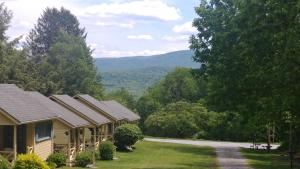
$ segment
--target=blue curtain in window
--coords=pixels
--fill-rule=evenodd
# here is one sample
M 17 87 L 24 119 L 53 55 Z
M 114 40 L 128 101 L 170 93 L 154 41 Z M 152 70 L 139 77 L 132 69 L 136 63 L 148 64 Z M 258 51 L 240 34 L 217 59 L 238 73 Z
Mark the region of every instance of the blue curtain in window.
M 35 129 L 36 136 L 36 140 L 37 142 L 44 141 L 50 139 L 51 139 L 52 133 L 52 122 L 50 121 L 45 122 L 37 123 Z

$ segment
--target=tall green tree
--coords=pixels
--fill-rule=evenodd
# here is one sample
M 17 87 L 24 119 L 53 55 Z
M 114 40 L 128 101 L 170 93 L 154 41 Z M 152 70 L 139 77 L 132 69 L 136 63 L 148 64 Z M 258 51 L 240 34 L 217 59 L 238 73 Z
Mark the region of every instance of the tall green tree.
M 166 137 L 170 137 L 183 138 L 190 137 L 197 132 L 198 128 L 196 124 L 196 121 L 193 113 L 191 110 L 193 105 L 189 103 L 185 102 L 178 102 L 176 103 L 172 103 L 167 105 L 167 106 L 151 115 L 146 119 L 145 124 L 145 130 L 147 134 L 154 136 Z
M 141 117 L 140 122 L 140 126 L 143 131 L 144 129 L 144 123 L 148 116 L 158 111 L 161 107 L 160 103 L 156 100 L 152 98 L 152 97 L 148 95 L 145 95 L 140 98 L 139 99 L 136 104 L 136 109 L 140 116 Z
M 36 67 L 31 62 L 27 60 L 24 52 L 16 49 L 16 45 L 18 44 L 19 38 L 17 38 L 11 41 L 8 41 L 8 37 L 5 34 L 9 26 L 10 22 L 12 18 L 12 11 L 8 10 L 4 3 L 1 3 L 0 6 L 0 83 L 13 83 L 25 89 L 32 90 L 36 89 L 40 86 L 38 73 Z
M 59 9 L 55 8 L 46 8 L 34 28 L 30 32 L 27 38 L 27 45 L 30 50 L 30 56 L 38 60 L 35 61 L 41 61 L 41 57 L 48 53 L 51 47 L 56 41 L 59 36 L 59 33 L 61 30 L 73 36 L 84 39 L 86 38 L 86 34 L 85 29 L 80 27 L 80 24 L 77 18 L 68 10 L 64 8 Z
M 0 6 L 0 40 L 6 40 L 6 38 L 5 33 L 9 26 L 10 20 L 11 22 L 12 15 L 12 11 L 8 10 L 6 6 L 5 7 L 4 3 L 1 3 Z
M 42 78 L 43 78 L 44 84 L 43 88 L 41 88 L 44 94 L 49 95 L 53 93 L 62 93 L 66 94 L 73 95 L 80 93 L 87 93 L 97 97 L 102 97 L 102 89 L 101 78 L 96 69 L 94 65 L 93 59 L 91 55 L 91 49 L 87 45 L 83 38 L 73 36 L 61 30 L 55 42 L 51 47 L 48 54 L 43 58 L 42 62 L 39 67 L 39 71 Z
M 144 129 L 144 122 L 147 118 L 149 116 L 155 112 L 159 111 L 162 108 L 168 104 L 184 100 L 188 102 L 196 102 L 205 95 L 205 83 L 202 79 L 198 77 L 196 72 L 198 71 L 187 68 L 176 68 L 176 69 L 168 73 L 165 78 L 148 88 L 147 92 L 137 101 L 136 108 L 139 113 L 141 117 L 141 128 Z
M 199 17 L 195 18 L 193 25 L 198 29 L 198 33 L 191 38 L 191 48 L 195 53 L 194 59 L 201 64 L 201 72 L 208 80 L 208 93 L 207 102 L 211 109 L 222 111 L 230 110 L 240 112 L 245 116 L 251 117 L 255 116 L 266 123 L 274 121 L 281 123 L 285 111 L 290 112 L 296 116 L 299 116 L 299 105 L 297 101 L 300 97 L 299 81 L 300 69 L 300 59 L 299 55 L 300 49 L 300 14 L 299 16 L 300 8 L 299 1 L 295 0 L 287 1 L 274 0 L 252 1 L 228 0 L 225 1 L 219 0 L 206 1 L 202 0 L 200 6 L 195 9 Z
M 85 39 L 87 34 L 84 28 L 81 28 L 78 19 L 68 10 L 63 8 L 59 9 L 53 8 L 46 8 L 35 26 L 31 31 L 29 35 L 25 46 L 30 62 L 35 63 L 35 66 L 38 67 L 38 72 L 41 84 L 38 89 L 41 92 L 46 95 L 50 95 L 56 93 L 73 95 L 79 93 L 87 93 L 101 99 L 103 90 L 101 82 L 101 77 L 97 71 L 92 56 L 92 50 L 87 45 Z
M 194 20 L 194 24 L 200 32 L 191 38 L 191 49 L 195 50 L 195 55 L 194 59 L 202 64 L 201 70 L 203 74 L 208 76 L 210 83 L 209 99 L 211 103 L 221 109 L 242 109 L 245 105 L 249 108 L 257 108 L 261 110 L 265 108 L 271 110 L 273 101 L 277 98 L 275 94 L 285 89 L 281 94 L 288 93 L 292 86 L 296 87 L 297 80 L 292 76 L 298 73 L 299 69 L 289 69 L 291 65 L 299 63 L 299 3 L 296 1 L 278 1 L 274 0 L 258 1 L 240 1 L 230 0 L 226 1 L 214 0 L 209 2 L 203 1 L 196 11 L 200 17 Z M 286 79 L 291 79 L 288 84 Z M 288 75 L 285 78 L 282 74 Z M 299 94 L 295 93 L 290 95 Z
M 131 109 L 131 110 L 135 110 L 136 100 L 135 101 L 134 96 L 129 93 L 125 88 L 121 88 L 120 90 L 113 91 L 107 94 L 106 93 L 105 99 L 114 100 L 115 100 L 121 103 L 125 106 Z
M 165 78 L 153 86 L 148 89 L 147 94 L 151 96 L 152 98 L 156 100 L 161 104 L 166 105 L 166 104 L 183 100 L 194 102 L 198 100 L 200 98 L 199 93 L 199 87 L 197 83 L 197 80 L 193 77 L 192 70 L 193 69 L 183 68 L 176 68 L 175 70 L 167 74 Z

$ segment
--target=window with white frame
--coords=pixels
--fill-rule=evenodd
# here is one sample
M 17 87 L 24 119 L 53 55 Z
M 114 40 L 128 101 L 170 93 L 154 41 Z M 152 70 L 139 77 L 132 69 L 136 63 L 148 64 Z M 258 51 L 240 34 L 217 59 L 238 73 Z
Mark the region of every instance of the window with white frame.
M 36 142 L 39 142 L 51 139 L 52 135 L 52 122 L 50 121 L 45 122 L 37 123 L 35 127 L 35 132 Z

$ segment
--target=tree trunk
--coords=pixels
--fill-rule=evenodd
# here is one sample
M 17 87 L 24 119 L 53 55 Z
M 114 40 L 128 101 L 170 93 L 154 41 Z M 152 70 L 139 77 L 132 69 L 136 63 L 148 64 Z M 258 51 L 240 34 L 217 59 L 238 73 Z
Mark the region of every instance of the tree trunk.
M 269 122 L 267 129 L 268 131 L 268 138 L 267 147 L 267 151 L 270 152 L 271 147 L 270 142 L 271 144 L 271 135 L 270 131 L 271 133 L 270 124 Z

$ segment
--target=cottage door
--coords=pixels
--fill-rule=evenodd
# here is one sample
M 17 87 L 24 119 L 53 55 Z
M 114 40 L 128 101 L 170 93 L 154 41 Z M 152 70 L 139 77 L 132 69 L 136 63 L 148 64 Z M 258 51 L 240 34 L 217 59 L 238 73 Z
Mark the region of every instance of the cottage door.
M 27 146 L 26 141 L 26 136 L 27 134 L 26 125 L 21 125 L 17 127 L 17 153 L 20 154 L 26 154 L 27 152 L 26 144 Z

